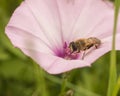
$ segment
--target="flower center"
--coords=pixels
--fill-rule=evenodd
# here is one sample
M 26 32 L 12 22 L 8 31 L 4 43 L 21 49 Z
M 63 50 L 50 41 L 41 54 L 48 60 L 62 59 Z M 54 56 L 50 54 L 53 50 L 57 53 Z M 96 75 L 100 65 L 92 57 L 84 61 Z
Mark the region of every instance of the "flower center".
M 78 58 L 78 53 L 72 53 L 70 49 L 70 48 L 67 47 L 65 50 L 64 60 L 65 59 L 69 60 L 76 59 Z
M 61 52 L 58 54 L 56 55 L 63 58 L 67 60 L 71 60 L 76 59 L 79 57 L 79 53 L 72 53 L 69 47 L 65 41 L 63 48 L 63 52 Z

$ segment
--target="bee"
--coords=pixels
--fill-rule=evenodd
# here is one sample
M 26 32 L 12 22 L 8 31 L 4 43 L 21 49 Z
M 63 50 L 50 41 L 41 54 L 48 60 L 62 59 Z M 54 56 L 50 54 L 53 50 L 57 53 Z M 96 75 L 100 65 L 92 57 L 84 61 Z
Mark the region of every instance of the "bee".
M 75 41 L 70 42 L 69 46 L 68 46 L 70 50 L 71 54 L 76 53 L 80 53 L 80 51 L 84 51 L 82 58 L 83 59 L 84 59 L 85 51 L 89 49 L 94 46 L 95 46 L 96 50 L 98 47 L 99 45 L 100 47 L 101 42 L 102 41 L 95 37 L 88 37 L 90 38 L 85 38 L 79 39 Z

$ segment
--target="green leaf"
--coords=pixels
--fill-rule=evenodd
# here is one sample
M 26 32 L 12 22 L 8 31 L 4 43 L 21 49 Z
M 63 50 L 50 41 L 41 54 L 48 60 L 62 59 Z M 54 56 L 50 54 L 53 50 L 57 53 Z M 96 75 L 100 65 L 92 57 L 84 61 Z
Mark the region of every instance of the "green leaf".
M 5 60 L 11 57 L 10 56 L 4 49 L 5 48 L 0 47 L 0 60 Z
M 115 86 L 117 78 L 116 67 L 116 53 L 115 46 L 116 34 L 117 26 L 118 16 L 119 12 L 120 0 L 115 0 L 115 8 L 114 21 L 113 37 L 112 42 L 112 47 L 111 56 L 111 60 L 109 74 L 109 80 L 108 89 L 107 96 L 112 96 L 114 86 Z

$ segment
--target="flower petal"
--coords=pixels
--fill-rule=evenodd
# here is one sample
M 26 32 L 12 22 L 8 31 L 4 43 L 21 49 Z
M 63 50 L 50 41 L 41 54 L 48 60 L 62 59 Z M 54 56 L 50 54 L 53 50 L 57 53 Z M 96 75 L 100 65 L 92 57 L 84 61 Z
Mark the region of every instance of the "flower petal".
M 103 42 L 101 46 L 100 47 L 100 48 L 93 50 L 89 53 L 88 52 L 82 61 L 81 59 L 75 60 L 66 60 L 62 58 L 60 58 L 56 56 L 50 55 L 52 54 L 47 54 L 36 51 L 24 49 L 22 47 L 22 51 L 26 54 L 32 58 L 46 71 L 51 74 L 58 74 L 66 72 L 72 70 L 76 68 L 87 67 L 91 66 L 91 64 L 101 56 L 110 51 L 112 46 L 111 44 L 112 40 L 112 36 L 110 36 L 107 38 L 102 40 Z M 116 38 L 117 38 L 116 43 L 116 50 L 120 50 L 120 44 L 119 46 L 120 37 L 119 39 L 120 35 L 119 33 Z
M 9 26 L 6 28 L 6 30 L 7 34 L 15 47 L 22 48 L 24 48 L 39 51 L 37 52 L 42 52 L 50 54 L 53 54 L 54 56 L 53 50 L 49 48 L 49 46 L 43 41 L 34 35 L 32 35 L 28 32 L 27 32 L 24 30 L 16 28 L 12 26 L 13 27 Z
M 113 33 L 114 19 L 114 14 L 112 14 L 108 16 L 105 20 L 101 21 L 101 22 L 97 27 L 96 25 L 96 29 L 95 27 L 92 34 L 91 32 L 91 36 L 95 36 L 100 38 L 98 39 L 103 39 L 109 37 L 110 35 L 111 37 Z M 117 34 L 120 33 L 120 13 L 119 15 L 118 19 L 117 23 L 118 21 L 117 26 Z
M 62 49 L 63 45 L 63 41 L 64 43 L 62 36 L 61 26 L 59 14 L 56 2 L 56 0 L 26 0 L 26 2 L 25 2 L 27 6 L 30 10 L 32 14 L 38 23 L 39 27 L 41 28 L 44 33 L 44 34 L 49 41 L 47 42 L 50 42 L 51 46 L 54 46 L 54 51 L 56 50 L 57 52 L 60 48 L 61 47 Z
M 54 0 L 52 2 L 49 0 L 26 0 L 18 7 L 12 16 L 9 23 L 6 28 L 7 29 L 10 25 L 10 27 L 14 27 L 18 29 L 25 30 L 24 32 L 26 32 L 39 38 L 47 44 L 52 49 L 57 51 L 63 44 L 60 28 L 60 23 L 58 11 L 56 8 L 57 8 L 57 6 Z M 5 32 L 8 34 L 10 34 L 7 32 L 11 32 L 15 30 L 9 31 L 11 30 Z M 23 37 L 23 39 L 25 38 L 27 37 Z M 8 36 L 9 38 L 9 35 Z
M 102 0 L 25 0 L 17 9 L 14 13 L 9 23 L 6 28 L 6 33 L 12 42 L 14 46 L 18 47 L 19 48 L 27 55 L 36 61 L 43 69 L 52 74 L 57 74 L 72 70 L 72 69 L 77 68 L 88 66 L 98 58 L 107 52 L 111 50 L 112 35 L 113 21 L 114 12 L 113 9 Z M 55 56 L 56 54 L 55 53 L 60 51 L 61 49 L 63 52 L 63 46 L 65 42 L 67 43 L 71 41 L 72 40 L 79 38 L 89 37 L 91 36 L 95 36 L 100 38 L 102 42 L 101 46 L 97 49 L 92 51 L 92 52 L 86 54 L 84 60 L 66 60 L 62 58 Z M 116 49 L 120 50 L 119 41 L 120 34 L 119 32 L 117 35 Z M 118 27 L 118 31 L 120 32 L 119 29 Z M 119 23 L 118 26 L 120 25 Z
M 58 74 L 66 72 L 71 70 L 77 68 L 83 67 L 90 66 L 90 63 L 87 62 L 82 60 L 66 60 L 62 58 L 48 54 L 43 53 L 36 51 L 24 49 L 22 47 L 22 51 L 37 62 L 39 64 L 40 64 L 41 67 L 46 71 L 51 74 Z
M 12 26 L 10 27 L 15 27 L 19 29 L 24 30 L 29 34 L 33 35 L 42 39 L 43 41 L 48 42 L 48 41 L 44 34 L 40 28 L 37 22 L 30 11 L 30 9 L 26 6 L 27 5 L 23 2 L 15 11 L 12 16 L 6 28 L 7 29 L 7 27 Z M 12 31 L 9 30 L 9 32 L 13 33 L 12 32 Z M 5 32 L 8 33 L 7 31 Z
M 114 11 L 112 7 L 111 7 L 106 3 L 102 0 L 87 0 L 87 2 L 85 6 L 84 5 L 84 9 L 82 9 L 82 11 L 79 16 L 72 32 L 69 37 L 70 37 L 71 40 L 73 40 L 81 38 L 89 37 L 94 33 L 98 31 L 100 32 L 103 29 L 99 30 L 99 28 L 97 31 L 96 27 L 99 26 L 101 26 L 101 24 L 107 23 L 108 25 L 109 23 L 108 21 L 113 22 Z M 106 28 L 111 30 L 113 27 L 110 26 L 111 25 L 113 25 L 113 23 L 110 23 L 110 24 L 109 27 Z
M 109 37 L 102 39 L 102 43 L 100 47 L 97 49 L 92 50 L 92 51 L 87 54 L 86 55 L 84 59 L 86 61 L 90 63 L 92 63 L 98 59 L 100 57 L 111 50 L 112 50 L 112 36 L 109 36 Z M 120 39 L 120 32 L 118 35 L 117 33 L 116 40 L 116 50 L 120 50 L 120 43 L 119 45 Z
M 56 0 L 57 2 L 58 7 L 60 15 L 61 23 L 62 26 L 61 26 L 63 34 L 63 37 L 64 41 L 69 42 L 70 39 L 69 38 L 73 30 L 74 24 L 76 23 L 77 19 L 82 11 L 84 7 L 87 7 L 85 6 L 87 2 L 88 1 L 90 0 Z

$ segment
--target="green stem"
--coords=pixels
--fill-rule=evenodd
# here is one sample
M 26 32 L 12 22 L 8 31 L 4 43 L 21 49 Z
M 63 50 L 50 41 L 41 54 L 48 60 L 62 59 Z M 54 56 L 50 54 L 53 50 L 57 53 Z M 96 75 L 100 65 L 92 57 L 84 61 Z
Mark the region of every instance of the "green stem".
M 35 77 L 36 83 L 36 90 L 34 94 L 36 94 L 32 96 L 48 96 L 48 91 L 46 90 L 46 86 L 45 82 L 44 73 L 42 69 L 36 64 L 33 62 L 34 66 Z
M 118 93 L 120 88 L 120 75 L 115 86 L 113 92 L 112 96 L 117 96 Z
M 112 41 L 112 48 L 110 60 L 111 60 L 109 74 L 109 80 L 108 89 L 107 96 L 112 96 L 114 86 L 115 86 L 117 78 L 116 67 L 116 57 L 115 44 L 116 36 L 117 24 L 119 9 L 119 3 L 120 1 L 119 0 L 115 0 L 115 9 L 114 22 L 113 36 Z
M 60 96 L 64 96 L 67 83 L 68 79 L 68 74 L 66 73 L 63 74 L 63 79 L 61 87 L 61 91 L 59 95 Z
M 100 95 L 86 89 L 81 86 L 77 87 L 79 86 L 73 84 L 69 82 L 67 82 L 66 87 L 72 89 L 74 89 L 76 93 L 77 92 L 79 94 L 83 94 L 85 96 L 102 96 Z M 61 79 L 57 77 L 50 75 L 46 75 L 46 78 L 51 81 L 57 84 L 61 84 Z

